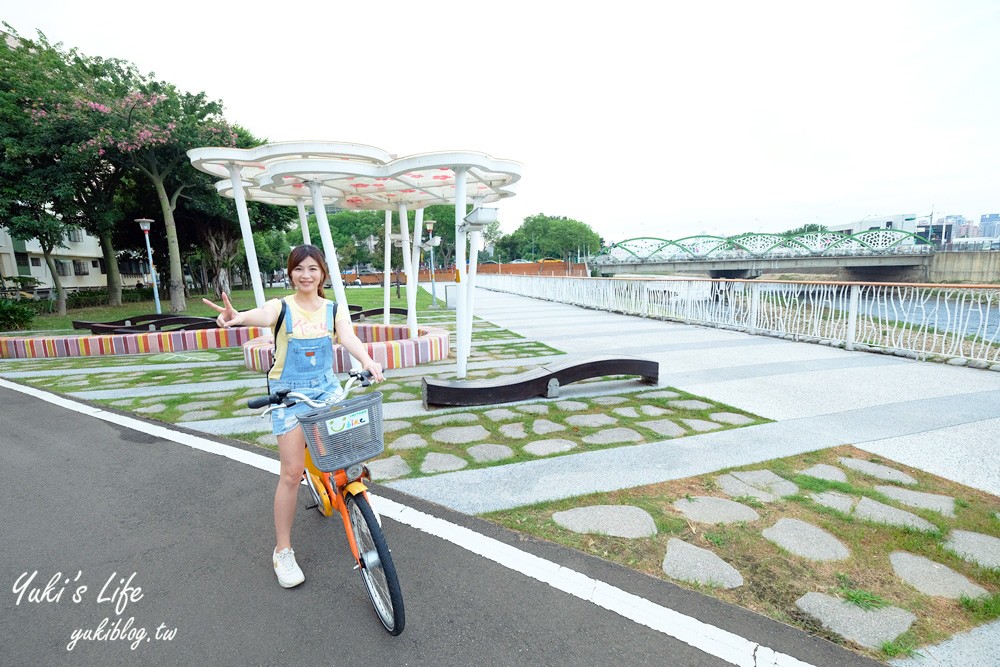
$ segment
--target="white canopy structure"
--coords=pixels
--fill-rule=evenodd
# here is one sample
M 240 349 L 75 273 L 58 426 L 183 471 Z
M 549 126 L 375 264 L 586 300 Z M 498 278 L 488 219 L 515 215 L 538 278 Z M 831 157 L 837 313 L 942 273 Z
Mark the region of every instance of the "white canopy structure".
M 303 202 L 310 198 L 317 220 L 338 303 L 346 309 L 346 297 L 326 213 L 327 203 L 346 210 L 386 210 L 385 318 L 388 324 L 389 300 L 389 256 L 391 240 L 391 210 L 399 210 L 404 269 L 407 278 L 408 324 L 411 338 L 416 336 L 416 296 L 423 208 L 435 204 L 455 204 L 456 243 L 456 276 L 459 284 L 456 312 L 458 377 L 465 377 L 471 340 L 473 292 L 482 221 L 488 218 L 481 209 L 466 217 L 465 206 L 471 200 L 477 207 L 514 195 L 510 188 L 520 177 L 520 164 L 475 152 L 439 152 L 396 158 L 380 149 L 360 144 L 329 142 L 281 142 L 248 149 L 207 147 L 187 151 L 193 165 L 201 171 L 227 179 L 216 184 L 218 192 L 235 200 L 258 306 L 264 302 L 246 201 L 298 206 L 305 239 L 309 241 Z M 409 232 L 408 210 L 415 209 L 412 241 Z M 466 244 L 470 242 L 472 247 L 466 272 Z

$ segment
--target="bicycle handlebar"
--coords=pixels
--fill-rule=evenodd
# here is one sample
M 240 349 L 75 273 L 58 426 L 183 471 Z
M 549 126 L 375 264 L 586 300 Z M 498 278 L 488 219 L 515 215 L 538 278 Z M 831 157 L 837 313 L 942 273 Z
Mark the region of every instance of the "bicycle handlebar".
M 255 409 L 264 407 L 270 405 L 275 405 L 284 402 L 289 394 L 297 394 L 293 397 L 309 402 L 312 406 L 313 401 L 298 393 L 286 390 L 271 393 L 267 396 L 254 398 L 247 401 L 248 408 Z M 348 373 L 350 379 L 345 387 L 342 397 L 346 395 L 353 384 L 355 380 L 360 380 L 360 386 L 366 387 L 371 385 L 372 375 L 370 371 L 360 371 L 351 369 Z

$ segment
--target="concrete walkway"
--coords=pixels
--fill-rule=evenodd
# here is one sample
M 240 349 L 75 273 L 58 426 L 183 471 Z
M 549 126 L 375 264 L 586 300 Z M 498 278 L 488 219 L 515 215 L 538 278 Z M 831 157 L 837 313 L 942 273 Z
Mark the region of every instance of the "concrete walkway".
M 775 420 L 770 424 L 686 437 L 668 444 L 652 443 L 389 483 L 400 490 L 464 512 L 478 513 L 591 492 L 638 486 L 739 466 L 846 443 L 989 493 L 1000 494 L 1000 373 L 911 360 L 717 329 L 633 317 L 480 290 L 475 297 L 477 317 L 574 355 L 621 354 L 654 359 L 660 363 L 660 386 L 671 386 Z M 594 393 L 594 387 L 568 385 L 560 390 L 561 400 Z M 483 483 L 493 490 L 486 499 Z

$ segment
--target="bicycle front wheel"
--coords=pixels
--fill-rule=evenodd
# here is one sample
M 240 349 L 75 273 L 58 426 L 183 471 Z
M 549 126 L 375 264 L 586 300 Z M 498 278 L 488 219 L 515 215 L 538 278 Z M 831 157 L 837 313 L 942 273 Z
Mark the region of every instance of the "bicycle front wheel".
M 381 623 L 391 635 L 397 636 L 404 630 L 405 617 L 401 590 L 391 555 L 380 526 L 366 497 L 360 494 L 347 497 L 347 505 L 350 522 L 361 560 L 360 571 L 371 601 Z

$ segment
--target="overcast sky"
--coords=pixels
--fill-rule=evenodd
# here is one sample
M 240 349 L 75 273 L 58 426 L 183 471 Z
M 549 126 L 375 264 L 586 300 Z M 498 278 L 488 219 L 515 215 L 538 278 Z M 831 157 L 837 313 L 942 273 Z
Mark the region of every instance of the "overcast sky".
M 749 231 L 783 231 L 806 223 L 839 224 L 897 212 L 978 215 L 1000 211 L 1000 2 L 993 0 L 787 2 L 635 1 L 578 1 L 296 2 L 172 2 L 35 0 L 7 4 L 0 16 L 26 37 L 41 29 L 49 39 L 92 55 L 124 58 L 189 92 L 203 91 L 224 103 L 228 119 L 271 141 L 324 140 L 366 143 L 400 155 L 441 150 L 476 150 L 524 164 L 516 196 L 500 203 L 502 227 L 509 233 L 531 214 L 565 215 L 587 223 L 610 242 L 644 235 L 674 239 L 698 233 L 733 234 Z

